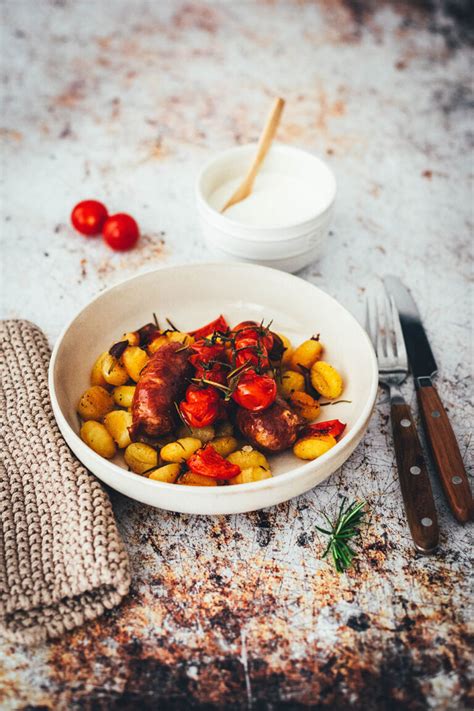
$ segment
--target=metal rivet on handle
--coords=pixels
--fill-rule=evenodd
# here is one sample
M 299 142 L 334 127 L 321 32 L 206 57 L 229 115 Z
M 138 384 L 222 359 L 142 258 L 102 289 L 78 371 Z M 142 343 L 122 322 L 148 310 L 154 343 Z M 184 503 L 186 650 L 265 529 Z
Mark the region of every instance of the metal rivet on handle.
M 438 410 L 434 410 L 434 412 L 433 410 L 431 414 L 432 416 L 432 417 L 436 418 L 440 417 L 440 412 Z
M 462 479 L 461 477 L 456 475 L 452 477 L 452 483 L 456 485 L 461 484 L 463 480 Z
M 406 419 L 402 419 L 400 423 L 402 427 L 406 428 L 411 426 L 411 424 L 410 420 Z
M 410 473 L 414 475 L 418 475 L 422 472 L 421 471 L 420 467 L 416 466 L 412 466 L 410 469 Z
M 421 519 L 421 522 L 423 526 L 428 527 L 432 525 L 433 523 L 432 519 L 428 517 L 426 517 Z

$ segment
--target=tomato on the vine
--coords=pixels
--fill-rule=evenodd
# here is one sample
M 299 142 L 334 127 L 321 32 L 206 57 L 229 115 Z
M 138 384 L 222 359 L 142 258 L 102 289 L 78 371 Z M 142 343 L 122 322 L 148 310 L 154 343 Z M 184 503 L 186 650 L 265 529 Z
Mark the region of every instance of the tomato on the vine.
M 78 203 L 73 209 L 71 213 L 71 220 L 72 224 L 77 231 L 86 236 L 94 236 L 100 233 L 108 217 L 108 213 L 106 208 L 101 202 L 94 200 L 86 200 Z
M 271 350 L 273 343 L 273 334 L 265 327 L 253 321 L 246 321 L 237 325 L 232 331 L 234 335 L 234 343 L 236 348 L 242 347 L 247 344 L 262 344 L 267 350 Z
M 134 247 L 139 237 L 139 228 L 134 218 L 127 214 L 123 213 L 119 213 L 112 216 L 108 217 L 103 226 L 103 237 L 106 243 L 113 249 L 117 251 L 126 251 Z
M 213 424 L 218 418 L 221 412 L 221 401 L 217 390 L 211 386 L 207 387 L 198 387 L 194 385 L 190 385 L 186 392 L 186 399 L 180 403 L 180 411 L 187 424 L 193 427 L 204 427 Z
M 276 381 L 271 377 L 267 375 L 260 375 L 253 371 L 245 371 L 240 377 L 232 396 L 236 403 L 244 408 L 255 412 L 267 409 L 275 400 L 277 393 Z
M 246 364 L 265 370 L 269 368 L 269 360 L 265 349 L 259 345 L 252 347 L 245 347 L 235 352 L 235 367 L 238 368 Z

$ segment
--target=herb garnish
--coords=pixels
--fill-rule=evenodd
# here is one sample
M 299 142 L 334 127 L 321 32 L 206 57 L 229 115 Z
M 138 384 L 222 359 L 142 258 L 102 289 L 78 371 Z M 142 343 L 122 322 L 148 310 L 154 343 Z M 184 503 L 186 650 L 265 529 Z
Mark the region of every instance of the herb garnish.
M 360 527 L 363 522 L 365 514 L 364 508 L 366 505 L 366 501 L 354 501 L 346 507 L 347 498 L 343 497 L 335 522 L 333 523 L 324 512 L 323 515 L 329 525 L 330 531 L 315 525 L 315 527 L 318 531 L 330 537 L 328 544 L 322 556 L 323 559 L 331 552 L 337 572 L 341 573 L 344 572 L 351 566 L 353 558 L 357 555 L 355 550 L 349 546 L 348 542 L 352 539 L 356 539 L 361 535 Z

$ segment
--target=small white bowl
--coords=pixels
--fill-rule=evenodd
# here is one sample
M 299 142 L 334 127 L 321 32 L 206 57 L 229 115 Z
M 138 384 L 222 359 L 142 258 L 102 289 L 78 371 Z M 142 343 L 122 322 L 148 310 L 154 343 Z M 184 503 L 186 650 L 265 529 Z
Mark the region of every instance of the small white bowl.
M 283 272 L 252 265 L 199 264 L 161 269 L 139 275 L 103 291 L 84 308 L 63 331 L 54 347 L 49 370 L 49 385 L 54 414 L 65 440 L 84 465 L 109 486 L 132 498 L 150 505 L 178 512 L 204 514 L 226 514 L 250 511 L 280 503 L 309 490 L 339 468 L 351 454 L 364 435 L 376 398 L 378 379 L 376 359 L 368 336 L 353 316 L 335 300 L 308 282 Z M 152 319 L 152 312 L 156 312 L 161 321 L 168 317 L 185 331 L 196 328 L 223 313 L 232 325 L 247 319 L 273 321 L 273 329 L 287 335 L 295 345 L 319 331 L 325 347 L 325 358 L 336 366 L 343 376 L 345 387 L 343 397 L 351 402 L 332 405 L 325 408 L 324 419 L 339 419 L 347 423 L 346 431 L 335 447 L 316 460 L 306 463 L 299 460 L 290 451 L 271 457 L 273 478 L 249 484 L 218 487 L 190 487 L 154 481 L 128 471 L 120 453 L 112 462 L 100 457 L 80 439 L 76 406 L 83 391 L 90 386 L 90 371 L 95 358 L 126 332 L 134 330 Z
M 208 246 L 216 256 L 233 261 L 254 262 L 267 266 L 292 272 L 299 270 L 316 259 L 320 254 L 327 235 L 336 194 L 336 182 L 333 172 L 322 160 L 307 152 L 287 145 L 279 144 L 272 145 L 259 174 L 279 173 L 302 179 L 309 185 L 314 185 L 314 191 L 318 196 L 313 213 L 308 214 L 300 221 L 284 225 L 256 226 L 237 221 L 226 213 L 222 214 L 208 202 L 216 189 L 227 182 L 244 176 L 256 151 L 256 143 L 229 149 L 217 155 L 206 164 L 197 178 L 196 197 L 201 227 Z

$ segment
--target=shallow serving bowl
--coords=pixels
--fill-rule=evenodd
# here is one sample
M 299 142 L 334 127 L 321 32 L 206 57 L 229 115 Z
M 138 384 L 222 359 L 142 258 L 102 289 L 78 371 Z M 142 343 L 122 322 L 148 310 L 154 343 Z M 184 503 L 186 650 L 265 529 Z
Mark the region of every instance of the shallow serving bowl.
M 72 320 L 58 339 L 51 359 L 49 381 L 53 410 L 61 431 L 68 444 L 85 466 L 109 486 L 130 497 L 153 506 L 184 513 L 223 514 L 251 511 L 283 502 L 308 490 L 325 479 L 345 462 L 363 437 L 375 402 L 378 379 L 375 356 L 367 335 L 352 315 L 336 301 L 319 289 L 297 277 L 261 266 L 242 264 L 201 264 L 160 269 L 134 277 L 102 292 Z M 127 471 L 120 454 L 112 462 L 99 456 L 80 439 L 76 406 L 81 394 L 89 385 L 90 369 L 97 355 L 107 349 L 125 332 L 134 330 L 152 319 L 152 311 L 163 321 L 168 317 L 182 330 L 197 328 L 223 313 L 232 326 L 245 319 L 273 321 L 272 329 L 287 335 L 295 345 L 319 331 L 326 350 L 325 358 L 339 369 L 345 381 L 344 399 L 351 401 L 325 407 L 323 419 L 338 418 L 347 423 L 346 432 L 334 448 L 316 460 L 306 463 L 294 457 L 291 451 L 271 457 L 273 478 L 248 484 L 217 487 L 190 487 L 154 481 Z

